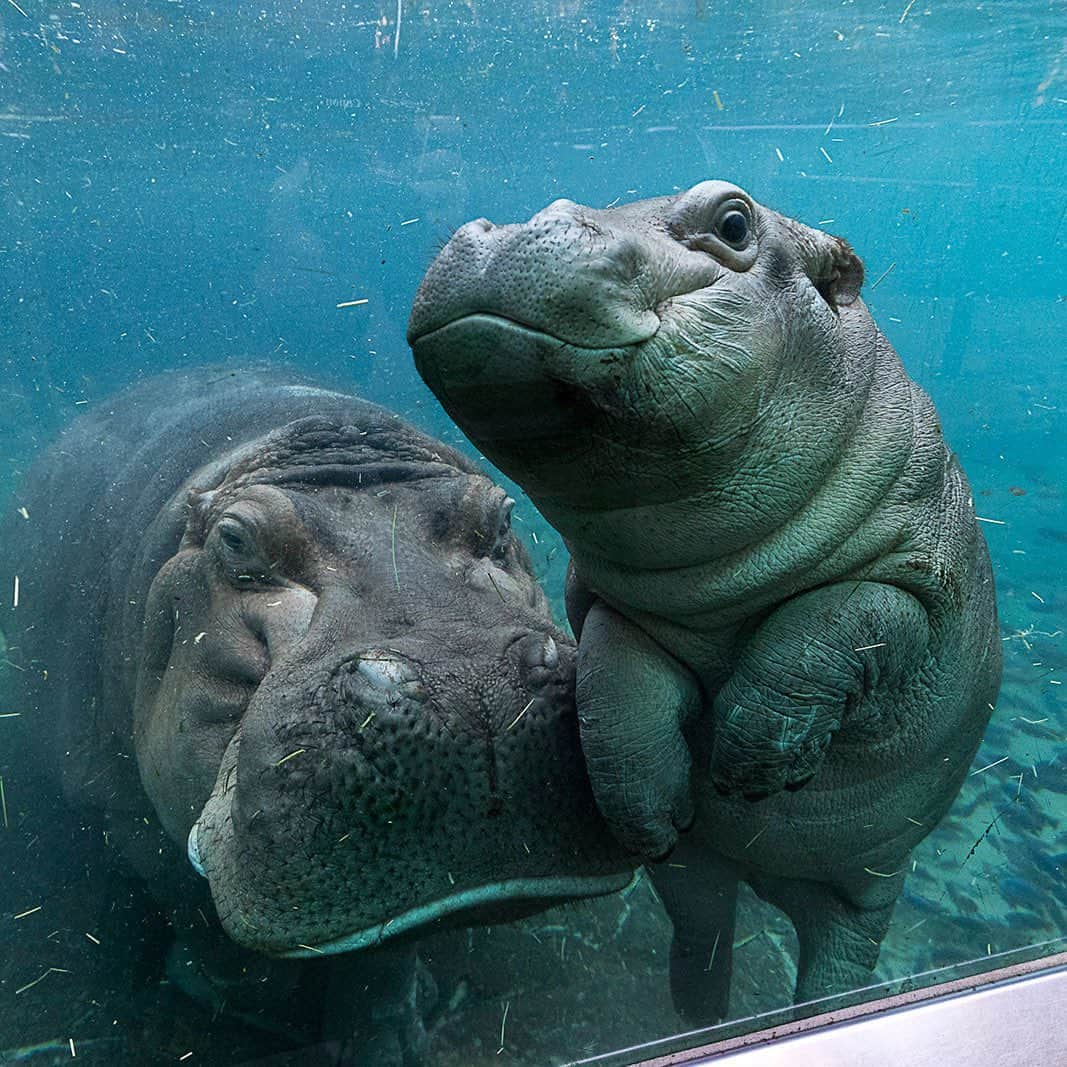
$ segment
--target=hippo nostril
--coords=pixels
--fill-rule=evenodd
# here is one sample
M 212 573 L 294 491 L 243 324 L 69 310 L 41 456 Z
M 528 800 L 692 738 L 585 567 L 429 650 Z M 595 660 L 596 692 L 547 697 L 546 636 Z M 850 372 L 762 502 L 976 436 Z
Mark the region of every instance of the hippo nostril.
M 339 694 L 346 704 L 393 706 L 405 700 L 421 703 L 428 701 L 428 691 L 414 664 L 390 652 L 372 650 L 341 665 L 338 671 Z
M 541 688 L 556 676 L 560 663 L 559 649 L 554 639 L 549 635 L 529 635 L 520 642 L 519 663 L 525 685 L 531 689 Z
M 558 648 L 553 638 L 549 634 L 542 637 L 531 635 L 522 642 L 522 660 L 523 666 L 529 669 L 544 667 L 552 669 L 558 666 L 559 660 Z
M 458 238 L 468 238 L 476 240 L 480 238 L 494 229 L 493 224 L 488 220 L 484 218 L 478 218 L 460 227 L 453 236 L 453 239 Z
M 377 688 L 391 688 L 414 679 L 414 673 L 407 664 L 391 657 L 369 656 L 359 660 L 357 669 L 361 675 Z
M 531 224 L 556 222 L 560 220 L 573 221 L 578 214 L 579 206 L 576 202 L 565 198 L 561 198 L 552 202 L 531 218 Z
M 553 670 L 557 668 L 559 664 L 559 653 L 558 648 L 554 640 L 551 636 L 547 636 L 543 645 L 543 654 L 542 661 L 544 666 L 549 669 Z

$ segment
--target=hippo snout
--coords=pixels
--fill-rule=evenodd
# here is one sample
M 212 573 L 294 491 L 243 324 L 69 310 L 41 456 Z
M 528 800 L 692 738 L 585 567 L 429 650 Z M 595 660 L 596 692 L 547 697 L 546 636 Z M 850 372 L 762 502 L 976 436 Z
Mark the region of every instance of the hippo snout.
M 522 224 L 497 226 L 481 218 L 457 230 L 425 278 L 416 296 L 407 337 L 417 353 L 430 351 L 436 332 L 459 326 L 480 331 L 519 330 L 533 337 L 544 336 L 558 347 L 559 342 L 597 350 L 638 345 L 654 336 L 660 325 L 655 309 L 661 295 L 655 267 L 632 236 L 603 227 L 589 210 L 561 198 Z
M 628 879 L 632 863 L 603 831 L 580 756 L 574 703 L 575 647 L 554 628 L 478 628 L 451 634 L 446 647 L 411 641 L 362 648 L 327 667 L 308 665 L 301 682 L 279 667 L 255 695 L 223 760 L 215 790 L 186 840 L 188 860 L 209 881 L 222 923 L 236 941 L 269 953 L 287 955 L 347 951 L 475 907 L 509 907 L 512 901 L 544 903 L 619 889 Z M 311 862 L 321 893 L 296 915 L 279 887 L 301 883 Z

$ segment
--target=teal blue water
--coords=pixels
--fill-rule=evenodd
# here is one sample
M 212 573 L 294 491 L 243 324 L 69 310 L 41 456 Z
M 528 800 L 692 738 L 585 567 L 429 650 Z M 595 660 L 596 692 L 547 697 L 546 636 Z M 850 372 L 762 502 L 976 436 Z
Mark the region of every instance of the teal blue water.
M 288 362 L 358 391 L 469 450 L 415 374 L 403 339 L 408 309 L 422 272 L 453 227 L 480 215 L 501 223 L 525 218 L 559 195 L 596 206 L 683 189 L 705 178 L 730 179 L 773 208 L 847 238 L 867 264 L 866 300 L 911 373 L 932 395 L 970 478 L 995 563 L 1008 666 L 997 715 L 955 812 L 921 849 L 876 976 L 885 980 L 1067 934 L 1064 893 L 1067 770 L 1061 762 L 1067 724 L 1067 566 L 1067 5 L 1057 2 L 927 0 L 829 3 L 680 0 L 649 4 L 587 0 L 263 3 L 10 3 L 0 10 L 0 493 L 5 495 L 33 452 L 89 403 L 160 368 L 259 357 Z M 628 901 L 563 913 L 525 931 L 478 931 L 455 1011 L 440 1024 L 440 1063 L 554 1062 L 669 1034 L 676 1025 L 663 989 L 666 943 L 647 888 Z M 788 935 L 752 901 L 737 953 L 742 1008 L 754 1011 L 784 1003 L 771 978 L 788 973 Z M 519 496 L 536 566 L 558 605 L 565 559 L 557 540 Z

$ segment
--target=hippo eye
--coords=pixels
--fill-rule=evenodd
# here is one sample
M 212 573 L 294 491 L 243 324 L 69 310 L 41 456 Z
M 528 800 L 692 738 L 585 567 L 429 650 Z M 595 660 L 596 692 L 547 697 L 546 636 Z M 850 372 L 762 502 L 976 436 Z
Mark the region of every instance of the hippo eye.
M 264 561 L 260 552 L 260 547 L 253 533 L 246 524 L 230 516 L 222 516 L 216 527 L 219 558 L 232 578 L 240 584 L 259 583 L 268 580 L 271 569 Z
M 240 524 L 233 520 L 223 519 L 218 526 L 218 532 L 219 538 L 225 548 L 234 555 L 247 557 L 252 554 L 252 546 L 248 536 Z
M 754 222 L 754 209 L 747 200 L 731 189 L 725 193 L 719 187 L 721 183 L 702 183 L 680 198 L 667 217 L 667 228 L 671 235 L 689 250 L 708 254 L 730 269 L 736 271 L 747 271 L 753 266 L 758 253 Z
M 718 221 L 718 230 L 720 235 L 724 240 L 733 245 L 743 245 L 749 234 L 749 221 L 743 212 L 735 209 L 727 212 Z

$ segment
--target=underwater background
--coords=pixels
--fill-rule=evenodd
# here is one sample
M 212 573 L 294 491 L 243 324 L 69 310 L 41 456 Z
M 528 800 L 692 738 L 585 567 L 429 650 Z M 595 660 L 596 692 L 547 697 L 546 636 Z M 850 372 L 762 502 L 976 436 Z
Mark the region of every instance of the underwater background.
M 265 359 L 292 366 L 390 407 L 458 448 L 472 451 L 416 376 L 403 336 L 413 293 L 440 242 L 467 219 L 522 220 L 561 195 L 594 206 L 679 191 L 709 177 L 733 181 L 771 208 L 847 238 L 867 264 L 864 297 L 912 376 L 930 392 L 969 477 L 995 565 L 1006 660 L 1001 698 L 973 771 L 949 817 L 919 848 L 874 978 L 898 988 L 913 975 L 1067 936 L 1067 634 L 1067 6 L 1061 2 L 607 2 L 600 0 L 345 3 L 5 2 L 0 7 L 0 493 L 5 508 L 30 458 L 76 415 L 114 390 L 164 368 Z M 429 949 L 441 995 L 432 1053 L 439 1064 L 561 1063 L 668 1036 L 680 1029 L 666 988 L 668 926 L 644 881 L 626 896 L 562 908 L 519 924 L 451 934 Z M 43 953 L 21 913 L 39 902 L 5 861 L 0 926 L 0 1062 L 66 1062 L 72 1036 L 95 1063 L 123 1062 L 131 990 L 159 980 L 135 971 L 94 972 L 81 942 Z M 733 1010 L 742 1016 L 787 1005 L 796 941 L 783 918 L 748 895 L 738 930 Z M 180 1022 L 165 991 L 136 1009 L 158 1033 L 159 1062 L 276 1062 L 223 1017 Z M 555 535 L 512 485 L 535 564 L 561 619 L 565 555 Z M 116 936 L 141 936 L 134 902 Z M 0 672 L 0 714 L 10 708 Z M 83 971 L 61 973 L 74 953 Z

